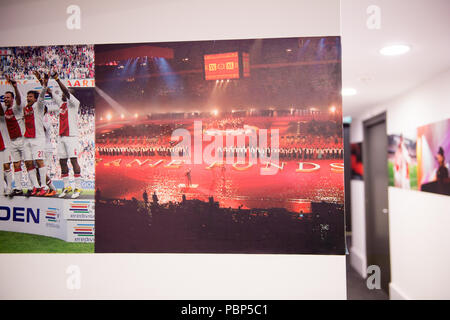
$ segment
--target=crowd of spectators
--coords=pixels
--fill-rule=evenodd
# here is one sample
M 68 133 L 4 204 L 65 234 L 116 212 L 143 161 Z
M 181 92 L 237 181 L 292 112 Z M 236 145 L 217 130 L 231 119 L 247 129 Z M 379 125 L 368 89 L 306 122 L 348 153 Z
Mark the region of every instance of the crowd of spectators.
M 329 39 L 322 42 L 320 38 L 307 41 L 297 47 L 291 47 L 292 52 L 287 53 L 285 44 L 273 46 L 268 45 L 259 53 L 263 57 L 250 53 L 251 69 L 250 76 L 227 80 L 205 80 L 203 55 L 199 53 L 189 58 L 189 62 L 182 62 L 176 59 L 167 59 L 167 63 L 171 68 L 172 74 L 162 74 L 157 66 L 158 62 L 150 59 L 142 67 L 138 62 L 136 68 L 120 68 L 116 66 L 99 66 L 97 72 L 98 83 L 102 83 L 102 89 L 115 100 L 123 104 L 139 104 L 147 106 L 162 106 L 179 107 L 181 102 L 185 108 L 187 103 L 195 105 L 204 105 L 216 100 L 224 108 L 242 105 L 276 106 L 287 107 L 297 102 L 307 105 L 326 105 L 340 98 L 341 82 L 341 74 L 339 60 L 339 45 L 335 44 L 335 39 Z M 175 54 L 181 49 L 176 48 Z
M 102 232 L 96 239 L 96 251 L 105 253 L 120 252 L 145 252 L 232 253 L 266 253 L 341 254 L 345 253 L 344 240 L 344 209 L 342 204 L 328 203 L 312 203 L 312 214 L 304 214 L 298 212 L 291 212 L 283 208 L 251 209 L 224 207 L 211 196 L 207 202 L 196 199 L 188 199 L 184 194 L 181 202 L 159 203 L 158 195 L 155 191 L 149 200 L 149 195 L 144 195 L 144 201 L 119 199 L 105 199 L 100 196 L 101 190 L 97 189 L 96 216 L 96 226 L 109 232 Z
M 6 73 L 14 79 L 19 80 L 31 80 L 35 79 L 33 71 L 45 72 L 56 71 L 61 79 L 86 79 L 95 77 L 94 52 L 94 45 L 65 45 L 63 46 L 18 47 L 5 48 L 5 50 L 9 50 L 10 54 L 0 56 L 1 62 L 1 72 L 0 76 L 3 80 Z
M 206 81 L 202 73 L 183 74 L 171 76 L 174 79 L 167 79 L 163 76 L 143 77 L 134 77 L 130 78 L 120 77 L 115 78 L 113 74 L 106 74 L 98 79 L 100 84 L 102 79 L 109 80 L 100 87 L 117 102 L 124 104 L 131 104 L 138 103 L 150 106 L 154 104 L 171 106 L 189 103 L 196 105 L 202 105 L 214 99 L 220 102 L 223 107 L 230 107 L 234 105 L 255 105 L 266 106 L 275 105 L 287 107 L 296 102 L 300 102 L 306 105 L 321 104 L 328 104 L 330 100 L 339 99 L 341 77 L 335 64 L 318 65 L 287 68 L 261 68 L 253 70 L 251 77 L 221 82 L 212 81 Z M 115 85 L 108 85 L 113 81 Z
M 343 159 L 343 147 L 338 145 L 319 146 L 307 145 L 306 146 L 290 147 L 281 147 L 277 148 L 267 147 L 265 148 L 244 146 L 220 147 L 215 150 L 219 160 L 225 161 L 225 159 L 232 158 L 238 160 L 252 157 L 252 159 L 277 157 L 282 160 L 318 160 Z M 154 157 L 152 156 L 167 157 L 175 156 L 177 157 L 190 156 L 193 150 L 187 146 L 172 146 L 140 145 L 124 146 L 109 144 L 105 145 L 101 144 L 96 147 L 99 156 L 121 156 L 144 157 Z
M 343 159 L 343 140 L 339 133 L 339 125 L 331 121 L 311 121 L 304 124 L 304 129 L 301 134 L 289 133 L 280 137 L 278 146 L 251 146 L 248 139 L 245 146 L 226 146 L 223 138 L 223 147 L 219 147 L 215 152 L 219 158 L 232 157 L 236 158 L 259 157 L 269 157 L 276 154 L 281 159 L 288 160 Z M 126 126 L 104 135 L 97 140 L 96 150 L 99 156 L 118 156 L 151 157 L 156 156 L 163 157 L 192 155 L 193 146 L 177 146 L 177 141 L 172 140 L 171 135 L 176 126 L 168 124 L 142 124 L 138 126 Z M 214 119 L 204 122 L 204 132 L 220 132 L 225 133 L 229 130 L 239 130 L 244 127 L 245 119 L 240 117 L 235 119 Z

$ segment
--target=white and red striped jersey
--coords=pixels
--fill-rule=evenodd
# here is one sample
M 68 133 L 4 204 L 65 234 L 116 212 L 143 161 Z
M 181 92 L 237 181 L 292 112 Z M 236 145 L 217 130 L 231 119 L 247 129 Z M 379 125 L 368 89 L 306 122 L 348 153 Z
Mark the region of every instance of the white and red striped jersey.
M 25 131 L 25 127 L 23 115 L 23 105 L 17 105 L 15 101 L 13 105 L 14 106 L 10 107 L 3 106 L 5 117 L 5 123 L 9 136 L 11 140 L 22 137 Z
M 3 140 L 3 135 L 0 129 L 0 151 L 4 151 L 6 147 L 6 144 L 4 138 Z M 1 119 L 0 121 L 2 121 Z
M 55 107 L 50 107 L 49 111 L 59 111 L 59 136 L 78 136 L 78 114 L 80 102 L 73 94 L 70 94 L 70 97 L 67 101 L 63 102 L 60 96 L 54 96 L 53 99 L 58 107 L 60 108 L 56 109 Z
M 48 113 L 44 115 L 43 120 L 43 124 L 45 131 L 45 148 L 46 150 L 50 150 L 54 148 L 53 147 L 51 140 L 51 120 L 49 114 L 50 113 Z
M 5 122 L 5 118 L 4 117 L 0 117 L 0 151 L 2 151 L 6 149 L 10 144 L 9 134 L 8 133 Z
M 47 88 L 43 88 L 40 93 L 37 101 L 30 106 L 25 106 L 23 109 L 25 128 L 24 138 L 45 138 L 45 134 L 43 122 L 44 112 L 44 100 L 46 89 Z

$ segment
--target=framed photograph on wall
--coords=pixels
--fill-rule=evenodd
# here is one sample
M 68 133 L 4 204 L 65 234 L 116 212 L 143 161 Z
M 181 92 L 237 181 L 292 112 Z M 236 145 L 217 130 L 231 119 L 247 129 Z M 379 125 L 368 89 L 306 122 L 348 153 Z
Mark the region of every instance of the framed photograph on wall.
M 362 142 L 358 142 L 360 143 L 353 143 L 350 145 L 351 149 L 351 178 L 355 180 L 363 180 L 364 175 L 363 156 L 362 146 Z
M 405 189 L 417 190 L 418 187 L 417 182 L 417 166 L 416 143 L 415 137 L 407 137 L 402 134 L 388 135 L 388 163 L 389 185 Z
M 449 158 L 450 160 L 450 119 L 445 120 L 420 127 L 417 130 L 417 149 L 418 171 L 418 182 L 421 191 L 436 193 L 450 196 Z
M 130 44 L 96 45 L 96 162 L 96 252 L 257 253 L 326 254 L 344 254 L 344 203 L 340 43 L 340 37 L 313 37 L 305 38 L 254 39 Z
M 0 252 L 28 253 L 26 252 L 43 253 L 57 252 L 62 253 L 78 252 L 88 253 L 94 251 L 95 221 L 94 207 L 95 175 L 95 141 L 94 98 L 95 78 L 94 45 L 55 45 L 54 46 L 6 47 L 0 49 L 1 68 L 0 83 L 0 131 L 1 177 L 0 186 L 2 205 L 0 209 Z

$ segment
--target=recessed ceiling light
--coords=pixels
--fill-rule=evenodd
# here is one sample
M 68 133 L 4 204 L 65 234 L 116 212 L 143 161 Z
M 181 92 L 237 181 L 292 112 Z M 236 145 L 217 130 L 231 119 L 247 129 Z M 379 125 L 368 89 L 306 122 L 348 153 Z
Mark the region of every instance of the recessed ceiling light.
M 380 50 L 380 54 L 387 56 L 392 56 L 401 55 L 406 53 L 410 51 L 410 46 L 401 44 L 396 44 L 398 45 L 392 45 L 384 47 Z
M 341 92 L 342 96 L 351 96 L 356 95 L 357 92 L 356 89 L 352 88 L 343 88 Z

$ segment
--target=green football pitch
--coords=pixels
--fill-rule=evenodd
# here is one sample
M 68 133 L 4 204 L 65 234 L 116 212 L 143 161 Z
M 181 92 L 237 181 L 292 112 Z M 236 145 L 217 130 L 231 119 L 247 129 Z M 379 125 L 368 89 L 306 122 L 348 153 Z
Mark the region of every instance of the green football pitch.
M 410 172 L 409 171 L 410 185 L 411 189 L 416 190 L 418 189 L 417 168 L 417 164 L 413 164 L 415 165 L 411 165 Z M 389 186 L 394 186 L 394 170 L 392 161 L 388 161 L 388 170 L 389 182 Z
M 94 253 L 94 243 L 73 243 L 50 237 L 45 236 L 21 233 L 4 231 L 0 231 L 0 253 Z

